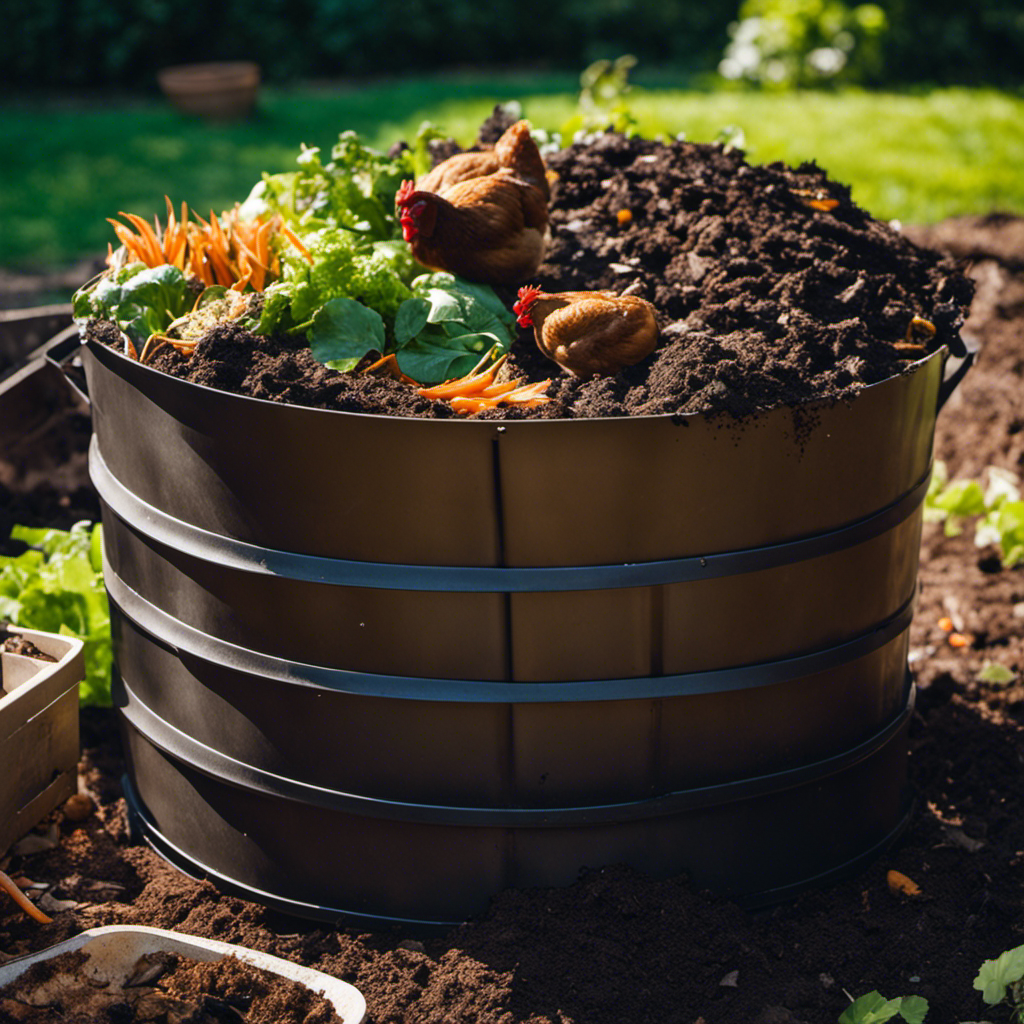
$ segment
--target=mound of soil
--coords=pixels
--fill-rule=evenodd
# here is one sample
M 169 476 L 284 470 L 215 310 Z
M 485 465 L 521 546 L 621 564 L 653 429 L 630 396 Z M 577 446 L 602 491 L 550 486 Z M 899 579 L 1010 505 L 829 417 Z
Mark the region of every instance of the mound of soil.
M 665 144 L 609 133 L 554 154 L 547 162 L 555 177 L 550 212 L 553 244 L 534 281 L 548 292 L 600 289 L 638 295 L 656 305 L 662 342 L 652 356 L 614 377 L 583 383 L 565 374 L 539 352 L 531 330 L 520 330 L 505 373 L 537 381 L 554 376 L 548 404 L 532 410 L 498 409 L 482 414 L 489 418 L 610 416 L 723 411 L 742 416 L 777 405 L 848 396 L 856 389 L 892 376 L 941 344 L 962 353 L 959 332 L 973 289 L 951 259 L 919 247 L 893 228 L 870 217 L 852 202 L 848 188 L 832 181 L 815 165 L 753 167 L 738 150 L 683 142 Z M 396 381 L 340 374 L 315 362 L 303 338 L 257 337 L 231 323 L 214 328 L 188 359 L 165 347 L 154 357 L 155 366 L 191 381 L 260 398 L 349 411 L 440 417 L 453 415 L 448 403 L 427 401 Z M 89 335 L 118 348 L 118 333 L 111 324 L 93 324 Z M 934 337 L 907 337 L 915 316 L 934 324 Z M 506 288 L 501 294 L 511 308 L 516 290 Z M 481 135 L 492 137 L 494 124 L 487 123 Z

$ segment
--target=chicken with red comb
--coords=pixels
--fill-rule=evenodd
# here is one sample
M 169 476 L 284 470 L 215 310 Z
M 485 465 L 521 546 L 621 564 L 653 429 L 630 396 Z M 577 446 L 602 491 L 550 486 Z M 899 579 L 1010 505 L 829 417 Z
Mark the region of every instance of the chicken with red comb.
M 533 327 L 537 343 L 542 352 L 568 372 L 583 379 L 613 375 L 647 357 L 656 347 L 659 333 L 653 305 L 638 296 L 627 295 L 621 296 L 611 291 L 590 291 L 546 293 L 533 285 L 520 288 L 513 310 L 521 327 Z
M 404 181 L 395 198 L 404 237 L 414 256 L 424 267 L 456 274 L 470 280 L 497 285 L 517 285 L 535 273 L 544 257 L 549 239 L 548 210 L 549 188 L 542 159 L 524 120 L 508 128 L 492 151 L 458 154 L 448 159 L 415 184 Z

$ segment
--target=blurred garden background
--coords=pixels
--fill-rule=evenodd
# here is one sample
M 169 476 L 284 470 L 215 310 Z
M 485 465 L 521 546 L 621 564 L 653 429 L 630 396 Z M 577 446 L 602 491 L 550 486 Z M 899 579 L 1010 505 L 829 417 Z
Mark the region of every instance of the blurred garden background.
M 378 149 L 415 137 L 425 121 L 466 145 L 495 103 L 518 101 L 525 116 L 564 146 L 579 131 L 613 125 L 640 134 L 732 143 L 745 149 L 751 162 L 814 160 L 852 188 L 855 201 L 877 216 L 915 224 L 994 211 L 1024 214 L 1024 2 L 1017 0 L 890 0 L 861 4 L 829 0 L 490 0 L 228 0 L 219 4 L 185 4 L 175 0 L 6 0 L 0 51 L 0 275 L 44 275 L 40 301 L 58 301 L 115 238 L 106 220 L 123 210 L 148 216 L 163 212 L 165 194 L 203 214 L 242 201 L 262 173 L 290 169 L 302 143 L 329 150 L 341 130 L 354 129 Z M 220 121 L 178 112 L 161 93 L 156 74 L 163 67 L 198 62 L 243 60 L 258 63 L 263 79 L 254 109 L 243 119 Z M 25 300 L 10 288 L 8 306 Z

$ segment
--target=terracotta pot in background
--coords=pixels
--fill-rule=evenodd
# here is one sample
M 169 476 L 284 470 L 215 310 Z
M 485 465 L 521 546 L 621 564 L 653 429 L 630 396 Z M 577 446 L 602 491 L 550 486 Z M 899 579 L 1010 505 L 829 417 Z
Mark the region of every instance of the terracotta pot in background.
M 257 96 L 261 79 L 259 66 L 249 62 L 224 62 L 183 65 L 165 68 L 158 72 L 158 81 L 161 89 L 175 108 L 183 113 L 219 120 L 243 118 L 251 113 Z

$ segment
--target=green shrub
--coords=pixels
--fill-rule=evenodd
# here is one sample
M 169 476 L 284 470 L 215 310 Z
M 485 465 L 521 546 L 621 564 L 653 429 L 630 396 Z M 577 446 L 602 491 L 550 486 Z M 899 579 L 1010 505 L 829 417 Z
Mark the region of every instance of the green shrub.
M 731 39 L 718 69 L 725 78 L 747 81 L 763 87 L 776 88 L 806 87 L 839 82 L 876 83 L 882 76 L 882 42 L 887 26 L 886 14 L 877 4 L 867 3 L 850 8 L 840 0 L 744 0 L 740 10 L 740 21 L 729 27 Z

